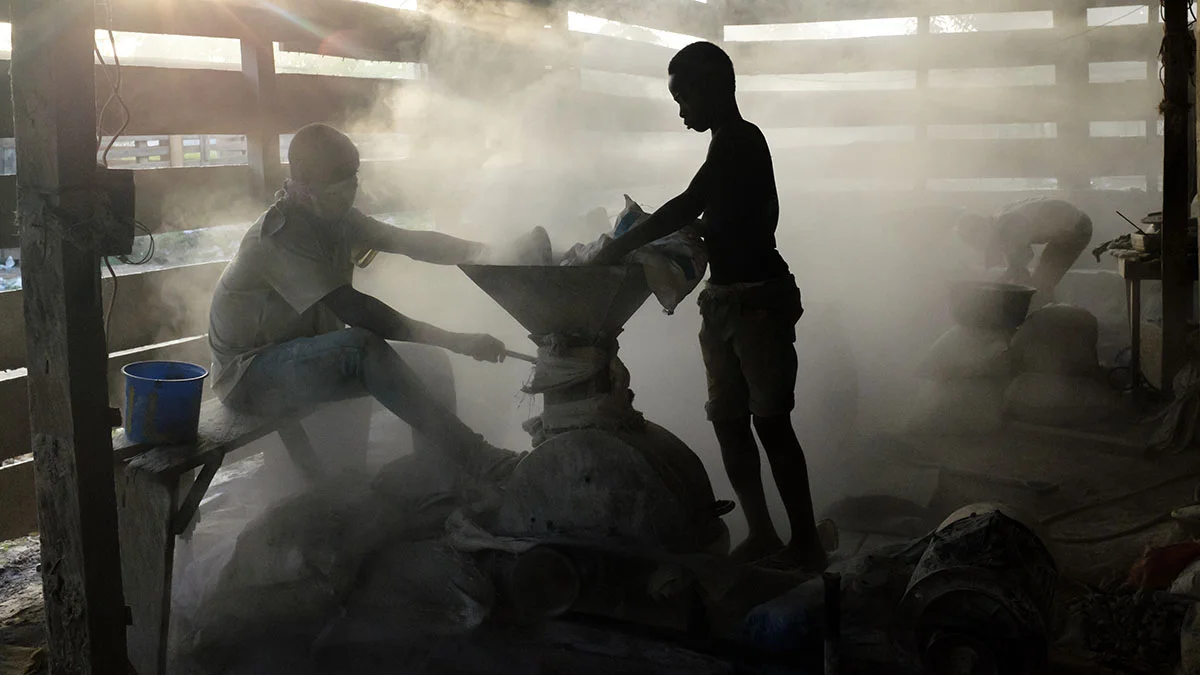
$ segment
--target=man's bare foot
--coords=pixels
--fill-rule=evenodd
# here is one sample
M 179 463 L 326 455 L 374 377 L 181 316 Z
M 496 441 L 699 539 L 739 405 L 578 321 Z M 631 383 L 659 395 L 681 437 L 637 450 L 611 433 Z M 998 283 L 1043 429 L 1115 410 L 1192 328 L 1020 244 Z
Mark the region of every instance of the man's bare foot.
M 801 571 L 816 574 L 823 572 L 828 566 L 828 559 L 826 553 L 818 548 L 814 550 L 804 550 L 788 546 L 773 554 L 753 562 L 754 566 L 766 569 L 786 571 Z
M 784 549 L 784 543 L 776 536 L 752 536 L 743 541 L 730 552 L 730 558 L 736 562 L 747 563 L 778 553 Z

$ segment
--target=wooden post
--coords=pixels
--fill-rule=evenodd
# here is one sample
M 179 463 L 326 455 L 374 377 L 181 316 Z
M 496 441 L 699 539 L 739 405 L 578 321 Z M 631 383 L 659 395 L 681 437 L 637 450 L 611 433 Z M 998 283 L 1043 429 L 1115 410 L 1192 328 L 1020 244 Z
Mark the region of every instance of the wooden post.
M 1162 385 L 1169 388 L 1177 371 L 1181 368 L 1186 358 L 1186 336 L 1192 286 L 1187 245 L 1187 226 L 1190 194 L 1188 158 L 1189 121 L 1189 74 L 1191 58 L 1188 33 L 1189 13 L 1187 0 L 1165 0 L 1165 43 L 1164 66 L 1165 95 L 1163 105 L 1164 122 L 1162 271 L 1163 319 Z
M 1090 141 L 1090 123 L 1086 111 L 1079 106 L 1067 106 L 1069 118 L 1052 120 L 1056 123 L 1056 143 L 1063 151 L 1058 153 L 1059 163 L 1055 171 L 1059 190 L 1065 193 L 1067 199 L 1071 200 L 1076 192 L 1091 189 L 1092 166 L 1080 162 L 1080 158 L 1087 156 L 1084 152 Z M 1056 87 L 1072 100 L 1086 100 L 1084 95 L 1090 85 L 1088 43 L 1087 39 L 1075 39 L 1063 44 L 1056 68 Z M 1054 28 L 1066 35 L 1084 35 L 1087 31 L 1087 2 L 1083 0 L 1054 3 Z
M 268 202 L 281 186 L 283 175 L 280 154 L 279 130 L 276 116 L 277 98 L 275 71 L 274 46 L 271 41 L 261 42 L 241 39 L 242 70 L 248 85 L 257 102 L 258 116 L 256 127 L 247 134 L 248 161 L 251 168 L 254 194 L 262 201 Z
M 17 183 L 22 256 L 32 448 L 35 459 L 42 576 L 51 671 L 58 675 L 127 673 L 125 607 L 123 599 L 107 388 L 107 365 L 93 207 L 96 202 L 96 133 L 93 53 L 95 9 L 92 0 L 11 0 L 12 40 L 11 80 L 18 165 Z
M 185 162 L 184 157 L 185 152 L 183 142 L 183 136 L 179 135 L 171 135 L 168 137 L 169 155 L 169 163 L 171 167 L 183 167 Z

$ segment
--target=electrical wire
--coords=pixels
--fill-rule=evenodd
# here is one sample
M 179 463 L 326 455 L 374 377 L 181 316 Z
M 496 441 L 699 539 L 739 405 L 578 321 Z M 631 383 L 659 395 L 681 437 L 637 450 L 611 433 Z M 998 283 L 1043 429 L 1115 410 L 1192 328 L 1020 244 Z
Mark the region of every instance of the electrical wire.
M 113 287 L 111 292 L 107 314 L 105 318 L 105 336 L 106 352 L 111 353 L 111 334 L 110 330 L 112 317 L 118 290 L 118 279 L 107 255 L 104 259 L 104 263 L 111 277 Z
M 123 134 L 130 124 L 131 112 L 121 95 L 122 77 L 122 71 L 113 28 L 112 5 L 106 1 L 105 5 L 107 25 L 106 29 L 113 55 L 113 73 L 109 76 L 109 70 L 98 45 L 94 42 L 94 50 L 109 80 L 111 87 L 111 93 L 98 113 L 98 150 L 102 140 L 103 120 L 108 108 L 115 99 L 123 113 L 122 123 L 120 127 L 104 149 L 100 162 L 103 166 L 108 167 L 108 156 L 117 141 Z

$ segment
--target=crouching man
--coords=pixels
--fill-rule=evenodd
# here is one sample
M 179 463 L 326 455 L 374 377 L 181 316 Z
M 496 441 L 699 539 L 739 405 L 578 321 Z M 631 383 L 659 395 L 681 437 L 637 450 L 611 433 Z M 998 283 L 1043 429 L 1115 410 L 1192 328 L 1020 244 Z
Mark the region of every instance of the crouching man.
M 483 361 L 503 361 L 505 346 L 489 335 L 452 333 L 408 318 L 377 299 L 352 288 L 353 251 L 372 250 L 405 255 L 419 261 L 449 266 L 474 260 L 483 250 L 483 245 L 432 232 L 406 231 L 375 220 L 353 208 L 358 186 L 359 153 L 351 139 L 330 126 L 314 124 L 297 131 L 288 152 L 291 175 L 276 203 L 247 231 L 237 253 L 218 281 L 211 306 L 209 340 L 213 356 L 214 390 L 222 403 L 236 410 L 264 416 L 284 415 L 322 403 L 369 395 L 476 474 L 500 472 L 514 464 L 517 455 L 491 446 L 428 392 L 410 366 L 393 350 L 388 341 L 433 345 Z
M 987 267 L 991 268 L 1001 263 L 1001 258 L 1008 266 L 1000 281 L 1028 285 L 1038 290 L 1031 306 L 1037 307 L 1054 301 L 1054 290 L 1092 240 L 1092 220 L 1087 214 L 1068 202 L 1054 199 L 1034 198 L 1010 204 L 991 216 L 967 215 L 958 224 L 957 231 L 964 241 L 985 254 Z M 1038 263 L 1031 273 L 1028 267 L 1034 258 L 1033 245 L 1045 245 Z

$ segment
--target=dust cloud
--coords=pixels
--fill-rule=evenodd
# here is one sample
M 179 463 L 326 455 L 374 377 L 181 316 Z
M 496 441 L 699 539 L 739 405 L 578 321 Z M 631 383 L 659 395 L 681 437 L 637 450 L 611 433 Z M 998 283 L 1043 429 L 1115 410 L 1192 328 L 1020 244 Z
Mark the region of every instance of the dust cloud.
M 583 216 L 597 206 L 615 216 L 626 192 L 651 210 L 681 190 L 704 158 L 708 137 L 683 130 L 666 93 L 666 66 L 674 48 L 654 48 L 659 74 L 655 98 L 580 96 L 573 92 L 592 71 L 574 67 L 571 36 L 562 30 L 563 14 L 550 11 L 519 23 L 506 20 L 507 4 L 485 16 L 449 2 L 436 4 L 440 28 L 426 47 L 430 78 L 410 83 L 347 126 L 347 132 L 390 130 L 411 138 L 410 169 L 397 176 L 372 176 L 373 189 L 395 190 L 411 207 L 430 212 L 439 231 L 496 244 L 540 226 L 547 228 L 558 251 L 601 234 Z M 1029 194 L 1031 186 L 975 189 L 969 199 L 960 193 L 882 184 L 874 190 L 840 191 L 817 180 L 824 162 L 846 177 L 917 174 L 922 167 L 947 167 L 963 175 L 1056 176 L 1060 165 L 1018 166 L 985 142 L 979 155 L 948 161 L 923 140 L 909 146 L 918 149 L 867 156 L 852 143 L 796 145 L 796 127 L 808 125 L 817 137 L 842 123 L 835 108 L 823 119 L 817 102 L 803 124 L 786 122 L 795 105 L 756 86 L 738 89 L 744 115 L 761 126 L 772 143 L 782 207 L 777 240 L 803 291 L 807 312 L 798 327 L 797 431 L 810 459 L 818 509 L 836 496 L 838 459 L 848 439 L 894 430 L 904 419 L 916 388 L 915 365 L 929 345 L 950 325 L 945 289 L 951 280 L 981 276 L 980 260 L 952 236 L 950 211 L 913 209 L 935 203 L 988 211 Z M 631 372 L 636 407 L 688 443 L 704 460 L 719 498 L 732 498 L 712 432 L 704 417 L 705 377 L 696 337 L 701 320 L 691 298 L 668 318 L 651 299 L 627 325 L 621 337 L 621 356 Z M 459 271 L 382 255 L 355 282 L 407 315 L 455 331 L 492 333 L 518 352 L 534 350 L 523 329 Z M 530 442 L 519 423 L 537 413 L 539 404 L 517 393 L 529 375 L 529 365 L 516 361 L 490 366 L 454 356 L 461 417 L 495 444 L 525 450 Z M 1143 191 L 1105 200 L 1088 190 L 1057 194 L 1051 186 L 1038 194 L 1064 196 L 1092 213 L 1098 243 L 1122 231 L 1111 211 L 1116 207 L 1138 214 L 1152 209 Z M 1002 103 L 996 87 L 928 88 L 943 133 L 955 134 L 955 111 L 986 111 Z M 741 82 L 761 78 L 775 52 L 729 45 Z M 1024 143 L 1062 133 L 1020 124 L 983 134 L 1013 134 Z M 645 44 L 625 40 L 612 45 L 612 55 L 648 53 Z M 884 140 L 914 141 L 917 126 L 882 130 Z M 862 71 L 862 64 L 821 63 L 826 73 Z M 1062 87 L 1047 86 L 1045 96 L 1062 96 Z M 730 520 L 736 538 L 742 529 L 739 516 Z M 776 499 L 776 524 L 787 527 Z

